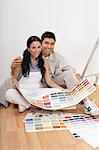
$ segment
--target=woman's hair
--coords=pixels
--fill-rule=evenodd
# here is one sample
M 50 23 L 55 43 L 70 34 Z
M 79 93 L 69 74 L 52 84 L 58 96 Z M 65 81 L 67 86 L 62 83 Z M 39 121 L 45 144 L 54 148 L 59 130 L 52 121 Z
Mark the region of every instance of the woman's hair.
M 31 55 L 29 51 L 28 50 L 27 48 L 23 53 L 22 69 L 22 75 L 25 77 L 29 76 L 30 68 L 31 59 L 30 58 Z M 37 59 L 38 61 L 38 67 L 40 68 L 42 76 L 43 79 L 45 71 L 44 65 L 44 62 L 42 56 L 42 52 L 41 52 Z M 42 42 L 40 38 L 36 36 L 32 36 L 28 38 L 30 39 L 27 40 L 27 47 L 30 48 L 31 43 L 35 41 L 37 41 L 41 43 L 42 45 Z

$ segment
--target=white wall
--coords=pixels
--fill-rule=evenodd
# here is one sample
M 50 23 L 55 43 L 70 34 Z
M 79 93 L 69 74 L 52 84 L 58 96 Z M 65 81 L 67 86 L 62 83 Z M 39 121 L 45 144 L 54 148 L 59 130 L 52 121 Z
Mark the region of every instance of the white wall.
M 57 49 L 58 52 L 65 56 L 67 60 L 70 64 L 76 68 L 77 72 L 82 73 L 90 53 L 95 43 L 96 39 L 98 35 L 99 27 L 99 19 L 98 21 L 99 13 L 99 1 L 97 0 L 1 0 L 0 3 L 0 31 L 1 35 L 0 46 L 0 61 L 1 65 L 0 74 L 0 83 L 1 83 L 7 78 L 10 76 L 10 65 L 13 58 L 21 54 L 22 54 L 22 52 L 26 47 L 26 41 L 28 37 L 32 35 L 36 35 L 41 36 L 42 33 L 47 30 L 52 31 L 56 34 L 57 40 L 55 50 Z M 96 66 L 95 71 L 99 69 L 99 65 L 95 66 L 94 62 L 89 70 L 93 70 L 93 67 Z M 96 55 L 96 60 L 95 64 L 98 64 L 98 60 L 99 55 Z

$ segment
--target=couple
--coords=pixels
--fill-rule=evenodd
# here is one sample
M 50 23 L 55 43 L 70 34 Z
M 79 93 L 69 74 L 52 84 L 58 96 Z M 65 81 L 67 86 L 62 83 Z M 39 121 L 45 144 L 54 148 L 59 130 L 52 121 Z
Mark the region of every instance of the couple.
M 30 37 L 27 42 L 27 48 L 24 52 L 23 57 L 23 59 L 19 57 L 19 58 L 14 59 L 11 66 L 12 70 L 13 78 L 13 82 L 16 87 L 18 86 L 18 83 L 22 85 L 24 86 L 26 81 L 27 85 L 26 89 L 28 87 L 31 95 L 31 88 L 35 89 L 40 88 L 42 87 L 41 79 L 43 81 L 45 78 L 45 83 L 49 86 L 54 88 L 49 88 L 49 91 L 51 91 L 56 92 L 53 90 L 57 90 L 56 88 L 58 88 L 58 90 L 63 90 L 67 91 L 71 89 L 78 84 L 78 81 L 73 70 L 71 66 L 69 66 L 62 56 L 61 56 L 55 52 L 54 51 L 54 47 L 56 40 L 54 33 L 50 32 L 45 32 L 41 37 L 41 41 L 38 37 L 34 36 Z M 7 101 L 12 102 L 10 103 L 18 104 L 19 111 L 22 112 L 28 108 L 30 107 L 30 103 L 27 102 L 20 94 L 16 89 L 11 89 L 11 86 L 8 91 L 7 89 L 6 96 Z M 83 100 L 83 101 L 85 108 L 85 113 L 92 115 L 99 115 L 99 110 L 96 106 L 94 102 L 90 101 L 89 97 Z M 59 86 L 61 84 L 65 84 L 67 88 L 67 89 L 61 88 L 63 87 Z M 18 82 L 19 76 L 21 76 L 20 80 Z M 41 51 L 42 48 L 42 53 Z M 48 91 L 48 88 L 46 88 L 47 89 Z

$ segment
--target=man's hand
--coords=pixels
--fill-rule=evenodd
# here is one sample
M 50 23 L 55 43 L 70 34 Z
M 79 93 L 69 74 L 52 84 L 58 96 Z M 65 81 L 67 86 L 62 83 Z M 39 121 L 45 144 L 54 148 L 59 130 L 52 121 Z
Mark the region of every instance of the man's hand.
M 12 80 L 13 85 L 16 89 L 17 88 L 19 87 L 18 80 L 17 79 L 13 77 Z
M 22 63 L 22 58 L 19 56 L 17 57 L 12 61 L 11 68 L 13 72 L 13 69 L 17 68 L 15 67 L 20 67 Z

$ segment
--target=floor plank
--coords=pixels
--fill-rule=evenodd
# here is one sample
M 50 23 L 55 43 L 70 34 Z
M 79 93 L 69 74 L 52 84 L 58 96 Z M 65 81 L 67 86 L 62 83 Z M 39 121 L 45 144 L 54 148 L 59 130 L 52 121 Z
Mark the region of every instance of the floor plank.
M 17 109 L 18 108 L 11 104 L 8 108 L 0 108 L 0 150 L 93 150 L 93 148 L 90 146 L 84 141 L 80 139 L 81 140 L 77 140 L 72 137 L 71 133 L 67 130 L 55 131 L 51 131 L 32 133 L 26 133 L 24 127 L 23 119 L 28 110 L 27 111 L 23 113 L 19 113 Z M 97 91 L 93 93 L 90 97 L 91 99 L 95 99 L 99 107 L 99 86 L 97 86 Z M 76 110 L 68 110 L 65 112 L 72 112 L 83 113 L 83 106 L 79 105 L 78 105 Z M 99 148 L 94 149 L 96 150 L 99 150 Z

